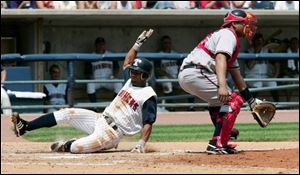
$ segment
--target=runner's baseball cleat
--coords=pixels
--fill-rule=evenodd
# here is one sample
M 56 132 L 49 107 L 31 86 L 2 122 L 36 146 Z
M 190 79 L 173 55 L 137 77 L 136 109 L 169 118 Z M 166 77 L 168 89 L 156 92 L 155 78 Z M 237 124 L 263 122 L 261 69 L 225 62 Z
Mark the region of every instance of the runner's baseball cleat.
M 50 146 L 51 151 L 54 152 L 65 152 L 64 147 L 65 141 L 61 140 L 63 141 L 59 141 L 54 143 Z
M 21 117 L 20 119 L 19 113 L 15 112 L 12 115 L 12 121 L 14 125 L 14 131 L 17 137 L 19 137 L 26 133 L 26 127 L 28 122 L 24 120 Z
M 75 139 L 77 138 L 73 138 L 73 139 L 66 141 L 63 140 L 55 142 L 56 143 L 51 144 L 50 148 L 52 152 L 70 152 L 70 148 L 72 143 L 77 140 Z

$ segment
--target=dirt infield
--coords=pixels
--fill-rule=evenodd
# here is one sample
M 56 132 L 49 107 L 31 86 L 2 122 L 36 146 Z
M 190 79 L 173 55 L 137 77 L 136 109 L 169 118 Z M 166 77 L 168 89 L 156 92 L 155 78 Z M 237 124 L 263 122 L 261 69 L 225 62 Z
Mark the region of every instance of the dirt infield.
M 242 174 L 263 174 L 267 173 L 272 174 L 299 174 L 299 142 L 238 142 L 238 149 L 242 152 L 234 155 L 208 155 L 203 152 L 206 148 L 208 142 L 149 142 L 146 146 L 147 154 L 132 154 L 129 151 L 135 143 L 131 142 L 121 142 L 117 150 L 112 150 L 102 153 L 85 154 L 55 153 L 50 152 L 49 147 L 50 143 L 46 143 L 28 142 L 22 139 L 14 137 L 10 128 L 9 118 L 1 117 L 1 173 L 5 174 L 24 173 L 68 173 L 66 174 L 85 173 L 126 173 L 130 174 L 143 173 L 166 173 L 183 174 L 187 173 L 208 174 L 221 174 L 219 173 L 233 174 L 237 173 Z M 188 114 L 182 113 L 173 113 L 159 114 L 159 119 L 156 124 L 167 124 L 167 120 L 172 124 L 192 124 L 209 123 L 209 118 L 206 113 L 197 112 Z M 299 122 L 299 111 L 279 111 L 273 122 Z M 242 112 L 237 123 L 256 122 L 249 119 L 249 113 Z
M 65 153 L 51 153 L 49 150 L 49 143 L 35 143 L 25 142 L 21 144 L 11 142 L 1 143 L 1 173 L 66 173 L 70 174 L 79 173 L 127 173 L 131 174 L 138 173 L 195 173 L 249 173 L 253 174 L 256 173 L 260 174 L 269 173 L 282 173 L 286 174 L 293 173 L 299 173 L 299 155 L 298 142 L 282 143 L 239 143 L 239 148 L 243 151 L 235 155 L 208 155 L 202 152 L 205 148 L 207 143 L 197 142 L 179 143 L 175 142 L 169 143 L 148 143 L 146 149 L 149 152 L 145 154 L 135 154 L 129 153 L 130 148 L 136 143 L 128 142 L 121 142 L 118 149 L 109 151 L 105 153 L 99 153 L 80 155 Z M 253 147 L 260 148 L 260 150 L 253 150 Z

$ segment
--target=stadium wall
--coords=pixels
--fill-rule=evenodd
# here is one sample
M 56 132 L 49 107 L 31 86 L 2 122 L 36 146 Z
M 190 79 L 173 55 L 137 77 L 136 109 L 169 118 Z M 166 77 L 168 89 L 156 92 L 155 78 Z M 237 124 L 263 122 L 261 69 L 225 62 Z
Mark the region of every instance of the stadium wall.
M 102 11 L 96 10 L 71 10 L 67 11 L 55 10 L 25 10 L 1 9 L 1 37 L 15 37 L 17 42 L 16 48 L 16 52 L 21 54 L 36 53 L 43 53 L 43 41 L 49 41 L 51 44 L 51 53 L 89 53 L 93 52 L 93 45 L 96 37 L 101 36 L 105 38 L 107 42 L 107 49 L 113 52 L 127 52 L 134 42 L 138 34 L 143 30 L 150 27 L 154 29 L 155 34 L 140 51 L 153 52 L 158 51 L 160 37 L 164 35 L 169 35 L 173 40 L 173 48 L 178 52 L 190 52 L 195 46 L 209 31 L 213 31 L 221 25 L 223 17 L 227 10 L 129 10 L 106 10 Z M 267 35 L 272 33 L 279 29 L 283 31 L 277 38 L 281 39 L 295 37 L 299 37 L 299 11 L 252 10 L 258 16 L 259 24 L 259 31 Z M 34 79 L 48 79 L 47 69 L 51 64 L 51 62 L 38 62 L 34 63 L 27 63 L 33 68 Z M 81 63 L 76 63 L 76 78 L 85 78 Z M 66 63 L 61 61 L 62 71 L 62 75 L 66 74 Z M 245 51 L 248 46 L 246 41 L 242 40 L 242 51 Z

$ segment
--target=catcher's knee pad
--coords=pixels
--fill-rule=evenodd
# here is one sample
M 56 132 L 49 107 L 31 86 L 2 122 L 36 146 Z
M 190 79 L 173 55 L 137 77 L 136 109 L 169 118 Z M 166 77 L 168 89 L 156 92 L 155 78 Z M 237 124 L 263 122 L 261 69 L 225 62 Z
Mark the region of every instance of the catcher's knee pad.
M 231 95 L 231 98 L 229 99 L 227 104 L 228 104 L 233 111 L 237 110 L 239 111 L 244 102 L 243 98 L 235 93 L 234 91 Z
M 242 97 L 241 97 L 235 93 L 232 93 L 231 97 L 232 98 L 228 100 L 227 107 L 228 110 L 223 118 L 222 127 L 220 135 L 220 140 L 218 140 L 218 145 L 222 147 L 227 145 L 230 138 L 230 134 L 235 122 L 236 118 L 240 111 L 241 106 L 242 106 L 244 101 L 243 101 Z M 225 107 L 221 106 L 224 108 L 226 108 L 226 104 Z M 222 108 L 221 107 L 221 112 L 222 112 Z

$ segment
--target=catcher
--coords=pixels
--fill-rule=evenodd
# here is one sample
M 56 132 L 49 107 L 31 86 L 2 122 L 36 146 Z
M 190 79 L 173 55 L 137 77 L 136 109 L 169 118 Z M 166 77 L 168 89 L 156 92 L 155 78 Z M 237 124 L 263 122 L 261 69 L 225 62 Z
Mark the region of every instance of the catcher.
M 215 127 L 212 139 L 210 140 L 206 150 L 208 154 L 232 154 L 237 153 L 236 146 L 238 145 L 229 144 L 230 134 L 234 125 L 237 116 L 245 99 L 249 104 L 253 115 L 261 127 L 266 127 L 273 117 L 275 113 L 275 105 L 269 102 L 263 101 L 253 97 L 241 75 L 237 58 L 239 52 L 240 46 L 239 38 L 243 37 L 250 42 L 256 31 L 257 18 L 252 13 L 241 10 L 233 10 L 225 15 L 224 22 L 220 29 L 207 35 L 187 57 L 183 60 L 178 77 L 180 86 L 187 92 L 200 98 L 209 103 L 209 112 Z M 226 82 L 226 77 L 228 71 L 230 73 L 236 86 L 240 92 L 241 96 L 232 91 L 228 86 Z
M 149 86 L 147 86 L 147 82 L 150 78 L 153 67 L 151 62 L 146 59 L 140 58 L 136 58 L 137 52 L 142 45 L 152 34 L 153 30 L 151 30 L 142 32 L 128 53 L 125 59 L 123 67 L 124 71 L 124 75 L 126 82 L 118 94 L 111 103 L 107 106 L 102 114 L 97 113 L 89 110 L 77 108 L 67 108 L 51 113 L 46 114 L 32 121 L 26 121 L 20 118 L 18 114 L 13 114 L 12 119 L 14 125 L 15 135 L 20 136 L 27 132 L 44 127 L 51 127 L 64 122 L 69 124 L 83 131 L 90 135 L 82 138 L 56 142 L 51 145 L 51 150 L 55 152 L 88 153 L 96 152 L 117 147 L 119 142 L 123 135 L 134 135 L 140 132 L 141 134 L 140 139 L 130 152 L 143 153 L 145 144 L 148 140 L 151 134 L 153 124 L 156 120 L 157 112 L 156 92 Z

